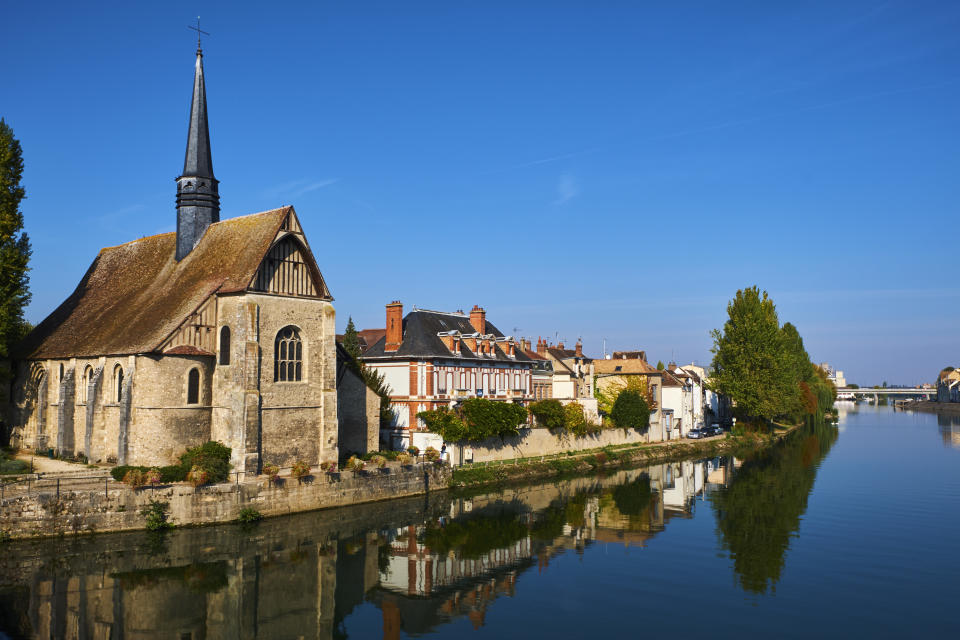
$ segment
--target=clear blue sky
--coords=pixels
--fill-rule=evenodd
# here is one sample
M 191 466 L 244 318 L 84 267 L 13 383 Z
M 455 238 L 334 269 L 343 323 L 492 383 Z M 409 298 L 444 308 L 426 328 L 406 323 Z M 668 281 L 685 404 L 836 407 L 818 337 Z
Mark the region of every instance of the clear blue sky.
M 198 13 L 209 36 L 204 45 L 213 156 L 224 218 L 294 204 L 335 299 L 340 331 L 351 314 L 360 327 L 382 326 L 386 301 L 450 310 L 483 304 L 491 320 L 507 333 L 584 341 L 587 353 L 598 357 L 603 349 L 645 348 L 652 360 L 709 361 L 710 331 L 725 321 L 725 305 L 738 288 L 756 284 L 774 296 L 782 320 L 797 325 L 814 360 L 828 360 L 860 384 L 930 381 L 942 365 L 960 365 L 960 287 L 956 267 L 960 153 L 960 3 L 948 2 L 447 2 L 227 2 L 5 3 L 0 111 L 25 148 L 26 225 L 34 245 L 30 321 L 39 321 L 71 292 L 100 248 L 175 228 L 174 179 L 182 168 L 195 49 L 194 33 L 185 28 Z

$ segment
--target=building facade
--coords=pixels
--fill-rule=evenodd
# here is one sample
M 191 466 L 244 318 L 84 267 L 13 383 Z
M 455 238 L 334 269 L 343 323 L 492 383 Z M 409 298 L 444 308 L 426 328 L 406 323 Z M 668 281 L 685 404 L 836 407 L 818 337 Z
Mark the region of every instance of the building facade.
M 414 309 L 404 317 L 402 303 L 395 301 L 386 306 L 386 326 L 383 336 L 363 353 L 361 358 L 365 364 L 383 374 L 392 391 L 391 400 L 395 415 L 395 422 L 384 435 L 394 448 L 406 447 L 413 442 L 413 434 L 424 427 L 416 416 L 418 412 L 453 406 L 464 399 L 477 397 L 528 404 L 533 398 L 531 370 L 533 363 L 511 336 L 506 336 L 487 320 L 485 310 L 476 305 L 468 314 Z

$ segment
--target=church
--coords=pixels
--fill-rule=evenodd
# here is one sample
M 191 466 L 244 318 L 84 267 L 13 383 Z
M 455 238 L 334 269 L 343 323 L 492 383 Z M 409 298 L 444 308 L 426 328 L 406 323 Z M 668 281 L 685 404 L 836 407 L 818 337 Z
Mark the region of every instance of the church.
M 145 465 L 172 464 L 185 449 L 214 439 L 231 447 L 233 469 L 256 474 L 265 463 L 287 466 L 300 459 L 312 465 L 338 458 L 337 385 L 345 367 L 338 369 L 333 300 L 292 206 L 220 221 L 218 181 L 214 176 L 208 125 L 202 50 L 198 47 L 183 175 L 176 179 L 177 230 L 101 250 L 73 293 L 18 346 L 9 412 L 15 446 L 86 458 L 92 462 Z

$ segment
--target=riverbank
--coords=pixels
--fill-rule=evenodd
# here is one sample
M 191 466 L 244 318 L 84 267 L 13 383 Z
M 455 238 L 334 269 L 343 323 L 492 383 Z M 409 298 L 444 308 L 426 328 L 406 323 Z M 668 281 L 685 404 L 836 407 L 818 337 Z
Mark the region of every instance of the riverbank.
M 899 409 L 908 410 L 914 410 L 923 412 L 950 415 L 960 415 L 960 403 L 943 403 L 935 401 L 919 401 L 896 407 Z
M 776 432 L 769 434 L 728 435 L 699 440 L 678 440 L 647 444 L 622 445 L 618 447 L 606 447 L 584 452 L 524 458 L 471 465 L 454 469 L 450 484 L 452 489 L 469 489 L 494 485 L 545 479 L 568 474 L 585 474 L 603 470 L 675 461 L 693 458 L 705 458 L 723 455 L 744 455 L 770 446 L 800 426 L 778 426 Z

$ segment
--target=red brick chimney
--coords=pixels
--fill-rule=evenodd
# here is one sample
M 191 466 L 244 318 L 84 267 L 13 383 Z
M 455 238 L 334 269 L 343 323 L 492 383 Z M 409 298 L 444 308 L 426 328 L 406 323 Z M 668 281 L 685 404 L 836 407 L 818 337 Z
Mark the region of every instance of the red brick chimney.
M 386 305 L 386 337 L 385 352 L 397 351 L 402 341 L 402 330 L 403 306 L 400 301 L 394 301 Z
M 581 338 L 580 340 L 579 338 L 575 346 L 575 353 L 576 357 L 581 358 L 583 357 L 582 344 Z
M 477 305 L 474 306 L 470 313 L 470 321 L 475 330 L 482 335 L 485 334 L 485 310 Z
M 521 340 L 521 349 L 526 352 L 530 351 L 531 347 L 531 343 L 529 339 L 523 338 Z
M 565 350 L 565 346 L 563 341 L 560 341 L 557 346 L 557 348 L 561 350 Z
M 537 344 L 537 354 L 543 356 L 546 352 L 546 342 L 540 337 Z

